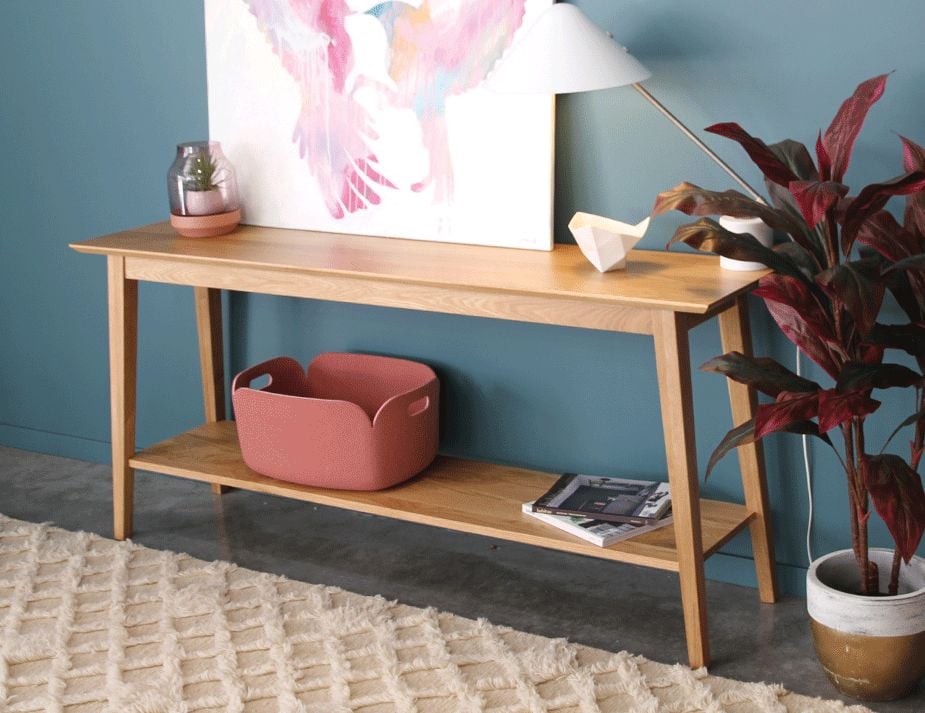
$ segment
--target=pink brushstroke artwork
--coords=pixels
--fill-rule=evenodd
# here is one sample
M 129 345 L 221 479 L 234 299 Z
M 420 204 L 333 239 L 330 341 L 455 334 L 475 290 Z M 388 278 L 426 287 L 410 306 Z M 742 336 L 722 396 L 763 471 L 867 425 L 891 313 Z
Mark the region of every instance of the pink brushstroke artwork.
M 386 38 L 389 85 L 365 77 L 351 82 L 356 56 L 345 22 L 353 13 L 345 0 L 245 0 L 260 30 L 299 89 L 302 101 L 292 138 L 314 179 L 330 214 L 336 219 L 381 204 L 386 190 L 399 190 L 380 164 L 371 144 L 381 138 L 371 111 L 357 100 L 357 89 L 372 86 L 382 106 L 411 110 L 419 125 L 421 142 L 428 155 L 427 173 L 409 188 L 420 193 L 432 187 L 434 203 L 451 203 L 453 196 L 453 167 L 449 149 L 446 116 L 446 99 L 477 87 L 507 48 L 523 21 L 526 0 L 423 0 L 417 8 L 403 2 L 385 2 L 372 7 L 364 13 L 379 20 Z

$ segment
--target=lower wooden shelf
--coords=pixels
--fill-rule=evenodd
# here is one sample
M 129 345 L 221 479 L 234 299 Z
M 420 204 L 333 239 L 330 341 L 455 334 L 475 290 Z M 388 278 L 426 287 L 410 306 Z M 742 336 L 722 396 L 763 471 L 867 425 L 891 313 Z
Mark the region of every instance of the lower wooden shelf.
M 440 457 L 424 472 L 412 480 L 384 491 L 366 492 L 340 491 L 307 487 L 261 476 L 247 467 L 241 458 L 234 422 L 222 421 L 203 425 L 139 452 L 129 460 L 132 468 L 286 497 L 595 557 L 674 571 L 678 571 L 674 526 L 670 526 L 606 548 L 598 547 L 548 526 L 520 512 L 522 503 L 534 499 L 547 490 L 557 476 L 513 467 L 445 457 Z M 709 556 L 749 523 L 752 517 L 744 505 L 701 499 L 701 509 L 704 555 Z

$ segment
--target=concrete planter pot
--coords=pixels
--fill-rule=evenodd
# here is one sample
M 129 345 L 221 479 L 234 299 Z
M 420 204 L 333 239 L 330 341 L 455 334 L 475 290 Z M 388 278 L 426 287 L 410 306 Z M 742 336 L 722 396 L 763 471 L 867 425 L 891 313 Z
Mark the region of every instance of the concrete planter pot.
M 816 653 L 829 678 L 838 689 L 849 696 L 868 701 L 894 700 L 910 693 L 925 674 L 925 559 L 917 557 L 901 569 L 899 594 L 895 596 L 863 596 L 847 592 L 859 591 L 860 577 L 853 550 L 841 550 L 815 560 L 807 573 L 807 603 Z M 881 590 L 886 592 L 892 563 L 892 550 L 870 549 L 870 559 L 878 564 Z

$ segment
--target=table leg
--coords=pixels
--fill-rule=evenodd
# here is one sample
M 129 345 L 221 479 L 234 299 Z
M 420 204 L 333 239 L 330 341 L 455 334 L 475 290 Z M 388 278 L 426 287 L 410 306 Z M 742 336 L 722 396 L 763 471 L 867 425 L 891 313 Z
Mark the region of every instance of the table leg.
M 771 516 L 762 443 L 758 442 L 738 447 L 738 454 L 746 505 L 754 515 L 750 525 L 750 529 L 760 600 L 767 603 L 775 602 L 778 598 Z M 737 351 L 751 357 L 752 347 L 748 313 L 747 296 L 739 296 L 734 304 L 718 316 L 723 352 Z M 743 384 L 727 379 L 733 424 L 737 426 L 753 418 L 757 405 L 757 396 L 754 390 Z
M 678 314 L 671 312 L 661 312 L 654 315 L 654 340 L 661 409 L 669 479 L 672 492 L 673 517 L 679 568 L 679 576 L 689 661 L 692 668 L 708 665 L 710 658 L 708 636 L 704 567 L 691 379 L 688 333 Z
M 125 278 L 125 261 L 123 256 L 109 256 L 107 265 L 108 286 L 111 427 L 112 447 L 114 537 L 119 541 L 131 536 L 133 527 L 133 499 L 134 471 L 129 465 L 129 459 L 134 455 L 136 426 L 137 340 L 138 282 Z
M 221 301 L 221 290 L 203 287 L 194 287 L 195 302 L 205 417 L 207 424 L 225 419 L 224 364 Z M 227 492 L 230 488 L 217 484 L 211 484 L 212 492 L 216 494 Z

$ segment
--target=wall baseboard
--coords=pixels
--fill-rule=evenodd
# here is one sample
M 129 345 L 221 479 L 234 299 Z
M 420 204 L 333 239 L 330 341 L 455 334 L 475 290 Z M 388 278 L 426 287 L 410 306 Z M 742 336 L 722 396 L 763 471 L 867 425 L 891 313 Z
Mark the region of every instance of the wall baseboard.
M 98 463 L 111 463 L 111 446 L 109 442 L 104 442 L 63 434 L 5 424 L 0 424 L 0 444 L 8 447 Z
M 710 557 L 706 562 L 705 573 L 707 578 L 757 589 L 757 583 L 753 558 L 719 552 Z M 807 568 L 795 565 L 777 563 L 776 568 L 780 593 L 800 597 L 805 597 L 805 580 Z

